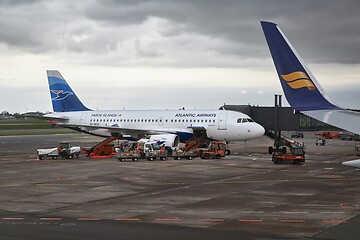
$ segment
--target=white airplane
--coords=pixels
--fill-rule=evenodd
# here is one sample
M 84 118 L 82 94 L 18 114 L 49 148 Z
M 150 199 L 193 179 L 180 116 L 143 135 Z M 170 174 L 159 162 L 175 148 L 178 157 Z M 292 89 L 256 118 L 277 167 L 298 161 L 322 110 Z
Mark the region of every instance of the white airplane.
M 287 100 L 293 109 L 320 121 L 324 122 L 339 128 L 352 132 L 356 134 L 360 134 L 360 112 L 351 111 L 338 106 L 330 99 L 313 74 L 312 74 L 289 41 L 277 25 L 271 22 L 261 21 L 262 26 L 268 46 L 270 50 L 281 84 Z M 360 167 L 360 162 L 353 162 L 355 167 Z M 343 162 L 348 166 L 353 163 L 347 162 Z
M 125 110 L 93 111 L 84 106 L 59 72 L 55 70 L 48 70 L 47 73 L 53 109 L 54 113 L 44 115 L 44 118 L 55 121 L 58 125 L 78 131 L 103 137 L 109 137 L 114 136 L 121 139 L 138 140 L 144 138 L 151 138 L 149 140 L 160 141 L 168 146 L 174 147 L 178 146 L 179 142 L 184 142 L 194 137 L 199 137 L 204 136 L 209 139 L 221 141 L 237 141 L 253 139 L 262 136 L 265 130 L 262 126 L 256 123 L 248 116 L 239 112 L 224 110 Z

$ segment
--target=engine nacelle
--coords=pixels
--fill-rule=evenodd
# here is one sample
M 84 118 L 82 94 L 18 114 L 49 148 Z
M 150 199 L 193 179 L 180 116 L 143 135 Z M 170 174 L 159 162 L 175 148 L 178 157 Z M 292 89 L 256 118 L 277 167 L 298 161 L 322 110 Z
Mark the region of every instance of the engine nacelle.
M 179 147 L 180 141 L 180 137 L 174 134 L 162 134 L 160 135 L 151 135 L 149 139 L 149 140 L 153 142 L 158 142 L 160 146 L 161 145 L 165 144 L 165 146 L 174 147 Z

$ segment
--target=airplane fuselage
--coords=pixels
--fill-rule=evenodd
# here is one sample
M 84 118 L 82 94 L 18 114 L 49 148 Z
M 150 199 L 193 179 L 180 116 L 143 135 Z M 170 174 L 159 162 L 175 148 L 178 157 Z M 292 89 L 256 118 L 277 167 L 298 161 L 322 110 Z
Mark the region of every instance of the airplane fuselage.
M 224 110 L 128 110 L 113 110 L 111 111 L 87 111 L 59 112 L 45 115 L 45 117 L 54 118 L 62 118 L 65 120 L 59 120 L 58 124 L 64 127 L 76 128 L 80 131 L 105 137 L 111 136 L 115 132 L 120 133 L 123 138 L 136 139 L 143 137 L 141 132 L 157 134 L 166 133 L 172 133 L 178 135 L 183 142 L 193 137 L 194 129 L 202 128 L 206 130 L 207 138 L 222 141 L 238 141 L 256 138 L 264 134 L 264 128 L 260 125 L 254 122 L 245 114 L 237 112 Z

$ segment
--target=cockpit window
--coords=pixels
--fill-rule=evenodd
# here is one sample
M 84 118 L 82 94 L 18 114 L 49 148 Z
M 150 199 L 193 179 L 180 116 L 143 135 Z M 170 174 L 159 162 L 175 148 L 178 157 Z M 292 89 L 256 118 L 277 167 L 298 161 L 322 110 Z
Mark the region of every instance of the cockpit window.
M 250 118 L 239 118 L 238 120 L 237 118 L 237 123 L 242 123 L 251 122 L 255 122 Z

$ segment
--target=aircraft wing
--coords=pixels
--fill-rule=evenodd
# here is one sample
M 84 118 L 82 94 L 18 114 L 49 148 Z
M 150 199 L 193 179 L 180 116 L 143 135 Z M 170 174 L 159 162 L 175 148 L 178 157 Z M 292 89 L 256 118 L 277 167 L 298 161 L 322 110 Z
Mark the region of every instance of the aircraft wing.
M 59 123 L 58 125 L 60 126 L 67 127 L 78 127 L 85 128 L 89 130 L 104 129 L 109 131 L 110 132 L 115 133 L 119 133 L 123 135 L 135 135 L 144 136 L 158 134 L 162 134 L 166 133 L 171 134 L 177 134 L 179 131 L 183 133 L 184 129 L 179 130 L 175 129 L 154 129 L 150 130 L 144 129 L 136 129 L 122 128 L 115 124 L 111 126 L 99 126 L 79 125 L 72 125 Z
M 360 112 L 356 112 L 345 109 L 338 106 L 332 101 L 330 99 L 315 77 L 307 67 L 294 48 L 278 26 L 274 23 L 270 22 L 261 21 L 261 23 L 268 46 L 282 87 L 287 100 L 293 109 L 318 120 L 348 131 L 358 134 L 360 134 Z
M 320 110 L 306 111 L 302 111 L 302 113 L 313 118 L 337 127 L 357 134 L 360 134 L 360 112 L 356 112 L 348 110 L 344 110 L 338 109 L 340 110 Z

